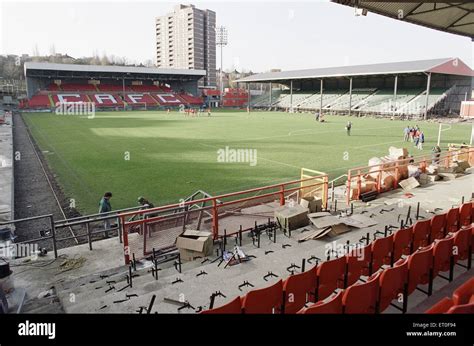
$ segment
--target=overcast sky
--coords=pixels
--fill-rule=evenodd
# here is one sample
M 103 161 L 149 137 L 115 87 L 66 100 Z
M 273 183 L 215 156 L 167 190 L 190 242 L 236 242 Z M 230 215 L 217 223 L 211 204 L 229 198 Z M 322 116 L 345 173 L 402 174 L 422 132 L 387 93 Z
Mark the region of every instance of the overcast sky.
M 284 70 L 346 65 L 452 57 L 456 56 L 472 67 L 474 47 L 469 38 L 453 35 L 369 13 L 366 17 L 356 17 L 352 8 L 324 1 L 285 2 L 281 1 L 241 1 L 237 2 L 221 1 L 192 1 L 199 8 L 207 8 L 216 11 L 218 25 L 227 26 L 229 34 L 229 44 L 224 50 L 224 69 L 243 68 L 258 72 L 280 67 Z M 143 62 L 149 59 L 154 60 L 155 44 L 154 29 L 155 17 L 170 12 L 177 2 L 156 0 L 150 1 L 40 1 L 0 0 L 0 54 L 32 54 L 36 45 L 41 54 L 49 54 L 53 45 L 56 52 L 70 55 L 74 57 L 90 56 L 95 52 L 125 57 L 131 62 Z

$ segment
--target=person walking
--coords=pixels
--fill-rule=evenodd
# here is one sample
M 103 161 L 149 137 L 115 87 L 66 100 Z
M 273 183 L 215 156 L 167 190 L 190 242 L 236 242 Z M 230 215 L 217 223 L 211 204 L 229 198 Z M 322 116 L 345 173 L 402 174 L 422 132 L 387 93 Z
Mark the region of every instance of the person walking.
M 420 132 L 419 130 L 415 129 L 414 134 L 414 146 L 417 147 L 418 147 Z
M 350 121 L 348 121 L 346 127 L 346 131 L 348 136 L 350 136 L 350 135 L 352 124 Z
M 414 143 L 412 142 L 414 142 L 414 138 L 415 132 L 414 128 L 410 128 L 409 132 L 409 136 L 410 142 Z
M 419 135 L 417 148 L 420 150 L 423 150 L 423 144 L 425 139 L 424 138 L 424 132 L 422 131 L 420 131 Z
M 410 133 L 410 126 L 406 126 L 404 130 L 404 141 L 407 142 L 409 141 Z
M 102 198 L 99 203 L 99 214 L 107 213 L 111 211 L 112 209 L 110 202 L 110 198 L 112 197 L 112 193 L 110 192 L 105 192 Z M 106 219 L 105 221 L 104 219 L 104 224 L 105 238 L 108 238 L 108 231 L 110 228 L 110 219 Z

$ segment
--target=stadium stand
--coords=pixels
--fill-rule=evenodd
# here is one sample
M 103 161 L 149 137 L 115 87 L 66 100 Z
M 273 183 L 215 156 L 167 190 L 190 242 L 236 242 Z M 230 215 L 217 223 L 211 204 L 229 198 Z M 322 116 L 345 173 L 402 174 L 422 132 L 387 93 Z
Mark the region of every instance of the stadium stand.
M 351 106 L 353 109 L 356 105 L 372 95 L 377 89 L 372 89 L 352 89 L 352 99 Z M 341 97 L 337 98 L 334 102 L 329 103 L 325 108 L 332 109 L 341 110 L 348 109 L 350 102 L 350 97 L 349 93 L 344 93 Z
M 123 102 L 120 96 L 116 94 L 108 94 L 105 93 L 101 94 L 97 94 L 89 95 L 89 99 L 90 98 L 92 102 L 94 102 L 96 107 L 112 107 L 123 106 Z
M 394 306 L 403 312 L 407 311 L 409 295 L 417 289 L 431 296 L 434 278 L 439 277 L 452 281 L 453 265 L 458 264 L 469 270 L 472 258 L 473 218 L 474 203 L 468 202 L 455 209 L 461 212 L 451 214 L 463 220 L 464 225 L 452 231 L 440 239 L 430 239 L 432 234 L 431 225 L 436 225 L 437 231 L 433 232 L 439 236 L 442 232 L 444 215 L 428 220 L 418 220 L 413 227 L 400 229 L 389 236 L 377 239 L 364 247 L 340 257 L 323 262 L 304 272 L 290 276 L 285 281 L 280 280 L 268 287 L 249 291 L 242 300 L 242 313 L 296 313 L 301 314 L 324 313 L 376 313 L 384 312 L 389 306 Z M 429 313 L 459 313 L 472 312 L 474 302 L 473 297 L 474 279 L 471 279 L 455 291 L 452 298 L 445 298 L 427 311 Z M 239 313 L 241 297 L 238 297 L 219 308 L 215 308 L 201 313 L 216 313 L 220 308 L 223 313 Z M 400 294 L 404 296 L 402 307 L 392 304 L 395 299 L 399 300 Z M 422 290 L 420 285 L 428 285 L 428 291 Z M 449 277 L 444 277 L 440 273 L 449 272 Z M 426 245 L 417 249 L 413 244 Z M 466 265 L 459 263 L 466 260 Z
M 157 106 L 158 104 L 156 100 L 149 94 L 145 93 L 128 93 L 124 95 L 124 100 L 128 105 L 132 106 L 137 105 L 141 105 L 145 104 L 147 106 Z
M 438 314 L 445 313 L 449 314 L 454 313 L 474 313 L 474 278 L 470 279 L 458 287 L 453 293 L 451 298 L 445 297 L 443 298 L 425 312 L 431 314 Z
M 202 98 L 188 93 L 176 93 L 172 91 L 167 87 L 152 85 L 133 85 L 125 87 L 125 95 L 123 92 L 123 85 L 105 84 L 98 84 L 97 86 L 90 84 L 67 83 L 62 85 L 62 90 L 55 84 L 51 84 L 44 90 L 40 90 L 27 102 L 21 105 L 22 108 L 40 109 L 48 109 L 53 107 L 58 102 L 94 102 L 96 107 L 101 108 L 105 108 L 122 107 L 126 104 L 132 107 L 139 106 L 153 107 L 166 106 L 178 106 L 182 104 L 190 106 L 201 106 L 204 102 Z M 229 104 L 232 106 L 242 106 L 242 97 L 237 104 Z
M 416 117 L 421 116 L 425 117 L 429 114 L 439 116 L 449 114 L 459 114 L 460 108 L 459 101 L 466 93 L 470 93 L 472 69 L 457 58 L 436 59 L 365 65 L 345 66 L 261 73 L 245 77 L 236 81 L 240 83 L 274 83 L 285 86 L 287 89 L 273 99 L 270 105 L 266 94 L 262 99 L 256 98 L 252 104 L 255 107 L 274 107 L 286 110 L 292 108 L 298 111 L 314 111 L 322 108 L 323 113 L 329 113 L 344 114 L 348 112 L 363 113 L 386 116 L 391 115 L 402 116 L 406 115 Z M 323 91 L 323 100 L 322 105 L 320 91 L 321 86 Z M 289 96 L 293 90 L 293 101 Z
M 199 106 L 203 104 L 203 102 L 202 98 L 194 96 L 189 94 L 183 93 L 182 93 L 177 96 L 184 101 L 182 102 L 190 105 L 194 105 Z
M 90 84 L 70 83 L 62 83 L 61 86 L 62 91 L 74 91 L 78 92 L 89 91 L 96 92 L 98 91 L 95 85 Z
M 102 83 L 97 86 L 100 92 L 123 92 L 124 88 L 123 85 L 104 84 L 103 85 Z M 132 91 L 129 86 L 125 86 L 125 91 L 127 92 Z
M 91 101 L 87 96 L 87 95 L 76 93 L 67 93 L 61 94 L 63 93 L 59 94 L 53 95 L 51 97 L 53 101 L 53 105 L 54 104 L 65 102 L 81 102 L 79 103 L 86 102 L 91 102 Z
M 37 94 L 39 95 L 34 95 L 27 103 L 24 107 L 35 109 L 45 108 L 49 108 L 52 107 L 51 100 L 49 96 L 47 95 L 43 95 Z

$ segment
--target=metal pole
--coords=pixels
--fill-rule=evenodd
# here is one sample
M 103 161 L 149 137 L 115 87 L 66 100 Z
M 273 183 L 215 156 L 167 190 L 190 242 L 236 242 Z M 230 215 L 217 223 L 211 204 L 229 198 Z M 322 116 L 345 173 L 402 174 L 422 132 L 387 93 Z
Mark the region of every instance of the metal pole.
M 50 223 L 52 235 L 53 246 L 53 250 L 55 258 L 59 257 L 58 256 L 57 251 L 56 237 L 55 230 L 54 218 L 53 215 L 50 215 L 49 220 L 50 218 Z
M 474 122 L 472 125 L 471 136 L 470 140 L 470 144 L 472 147 L 474 140 Z
M 222 108 L 223 104 L 223 89 L 224 91 L 223 84 L 223 44 L 220 45 L 221 50 L 221 54 L 220 58 L 221 62 L 220 71 L 220 105 Z
M 320 82 L 320 109 L 319 120 L 321 121 L 322 114 L 323 102 L 323 79 L 321 79 Z
M 293 110 L 293 81 L 290 81 L 290 112 L 294 111 Z
M 441 145 L 440 144 L 441 134 L 442 129 L 442 125 L 440 122 L 439 127 L 438 135 L 437 146 Z
M 250 101 L 251 97 L 250 92 L 250 83 L 247 84 L 248 100 L 248 111 L 250 111 Z
M 122 78 L 123 82 L 123 102 L 124 100 L 123 105 L 125 111 L 125 86 L 124 77 Z
M 398 75 L 395 76 L 394 85 L 394 103 L 396 100 L 397 96 L 398 80 Z
M 350 77 L 349 90 L 349 116 L 351 116 L 352 99 L 352 77 Z
M 428 119 L 427 118 L 428 106 L 428 102 L 430 87 L 431 77 L 431 73 L 428 73 L 427 78 L 427 83 L 426 94 L 425 103 L 424 120 Z
M 269 97 L 270 101 L 269 105 L 271 108 L 272 100 L 272 84 L 270 81 L 270 88 L 269 95 L 270 93 Z
M 90 226 L 89 222 L 87 222 L 86 225 L 87 234 L 89 246 L 90 250 L 92 250 L 92 241 L 91 237 Z

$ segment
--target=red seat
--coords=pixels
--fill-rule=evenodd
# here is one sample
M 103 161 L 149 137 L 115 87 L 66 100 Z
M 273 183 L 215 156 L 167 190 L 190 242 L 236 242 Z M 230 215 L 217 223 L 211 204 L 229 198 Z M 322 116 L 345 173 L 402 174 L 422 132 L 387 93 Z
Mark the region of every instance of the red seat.
M 343 292 L 342 290 L 325 302 L 320 301 L 310 306 L 311 307 L 301 309 L 297 314 L 342 314 L 342 300 Z
M 467 228 L 463 228 L 458 231 L 454 233 L 454 262 L 456 263 L 459 261 L 467 260 L 467 269 L 471 269 L 471 255 L 472 257 L 471 249 L 472 231 L 471 227 Z
M 336 288 L 343 288 L 344 284 L 344 280 L 346 268 L 346 258 L 347 257 L 343 256 L 336 259 L 330 260 L 322 263 L 318 266 L 317 275 L 317 286 L 315 302 L 322 300 L 326 298 L 331 295 Z
M 375 313 L 377 309 L 379 290 L 379 279 L 380 273 L 373 274 L 366 283 L 357 283 L 347 288 L 344 293 L 342 301 L 343 301 L 343 309 L 344 313 L 355 314 L 366 314 Z
M 456 305 L 450 308 L 447 312 L 447 314 L 474 314 L 474 303 L 470 303 L 468 304 L 460 305 Z
M 436 239 L 441 239 L 445 237 L 446 233 L 446 214 L 441 214 L 439 215 L 435 215 L 431 220 L 431 233 L 430 240 L 432 241 Z
M 237 296 L 236 298 L 226 304 L 223 305 L 217 308 L 215 308 L 207 310 L 201 312 L 201 314 L 241 314 L 242 312 L 241 300 L 240 296 Z
M 442 299 L 437 303 L 429 309 L 425 311 L 425 313 L 430 314 L 438 314 L 445 313 L 454 305 L 453 301 L 449 298 L 445 297 Z
M 455 305 L 460 305 L 469 303 L 473 294 L 474 294 L 474 278 L 472 278 L 466 282 L 455 290 L 453 294 L 453 301 Z
M 448 235 L 445 239 L 439 239 L 435 240 L 433 248 L 433 278 L 438 276 L 439 272 L 443 272 L 450 271 L 449 281 L 452 281 L 453 269 L 454 262 L 453 251 L 454 239 L 452 235 Z
M 419 247 L 424 247 L 428 245 L 429 245 L 430 229 L 430 220 L 417 221 L 413 228 L 413 235 L 412 252 L 416 251 Z
M 315 294 L 316 289 L 317 271 L 317 266 L 314 266 L 313 268 L 305 272 L 293 275 L 286 279 L 283 285 L 284 297 L 284 313 L 288 313 L 292 314 L 295 313 L 305 306 L 305 303 L 309 301 L 309 294 Z
M 408 269 L 408 259 L 401 259 L 395 263 L 394 267 L 385 269 L 381 274 L 379 279 L 380 291 L 379 311 L 382 312 L 387 308 L 393 300 L 398 298 L 399 302 L 401 297 L 403 306 L 402 311 L 406 313 L 406 308 L 407 304 L 406 299 L 407 299 L 406 288 Z
M 283 287 L 282 280 L 280 280 L 272 285 L 268 287 L 260 289 L 255 289 L 249 292 L 244 296 L 242 304 L 243 312 L 249 314 L 265 314 L 280 313 L 281 311 L 283 296 Z
M 446 218 L 446 228 L 447 232 L 456 232 L 459 228 L 459 208 L 453 208 L 448 211 Z
M 419 284 L 429 284 L 430 286 L 428 293 L 428 295 L 431 295 L 432 276 L 433 256 L 433 244 L 428 247 L 419 249 L 408 258 L 408 294 L 411 294 Z
M 402 255 L 407 256 L 411 254 L 411 247 L 412 237 L 413 227 L 408 227 L 410 228 L 400 229 L 394 233 L 394 261 L 396 261 L 402 257 Z
M 472 222 L 471 215 L 473 207 L 473 203 L 471 202 L 467 202 L 469 203 L 465 203 L 460 207 L 459 214 L 459 222 L 460 226 L 469 226 Z
M 351 250 L 346 256 L 346 280 L 345 287 L 349 286 L 353 284 L 358 281 L 361 276 L 369 276 L 370 274 L 371 254 L 371 247 L 372 246 L 368 245 L 364 247 L 360 247 Z
M 372 244 L 372 259 L 371 274 L 376 271 L 380 269 L 384 265 L 391 265 L 393 260 L 392 258 L 393 256 L 394 235 L 393 234 L 387 237 L 376 239 Z

